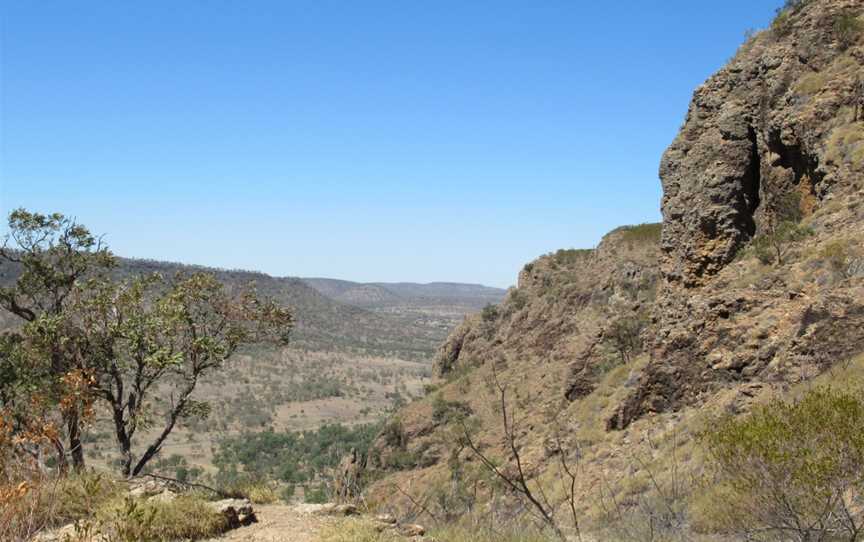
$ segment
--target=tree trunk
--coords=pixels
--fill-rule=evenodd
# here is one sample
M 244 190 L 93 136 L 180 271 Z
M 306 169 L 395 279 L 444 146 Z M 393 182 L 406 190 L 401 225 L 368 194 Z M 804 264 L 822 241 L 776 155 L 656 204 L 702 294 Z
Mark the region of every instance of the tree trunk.
M 83 446 L 81 439 L 81 435 L 80 422 L 77 410 L 67 416 L 67 427 L 70 453 L 72 460 L 72 467 L 76 473 L 80 473 L 84 471 L 85 467 L 85 460 Z
M 69 469 L 69 465 L 63 445 L 59 438 L 55 439 L 52 439 L 52 443 L 55 449 L 57 461 L 57 465 L 58 473 L 62 476 L 67 476 Z

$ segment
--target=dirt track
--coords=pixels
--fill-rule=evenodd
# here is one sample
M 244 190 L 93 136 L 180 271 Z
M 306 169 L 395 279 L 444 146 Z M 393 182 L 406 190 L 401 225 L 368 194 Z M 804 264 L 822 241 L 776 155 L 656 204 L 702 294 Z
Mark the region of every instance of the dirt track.
M 320 529 L 333 519 L 325 517 L 313 515 L 301 505 L 255 505 L 255 513 L 259 521 L 249 526 L 239 528 L 208 542 L 223 542 L 227 541 L 246 542 L 315 542 Z

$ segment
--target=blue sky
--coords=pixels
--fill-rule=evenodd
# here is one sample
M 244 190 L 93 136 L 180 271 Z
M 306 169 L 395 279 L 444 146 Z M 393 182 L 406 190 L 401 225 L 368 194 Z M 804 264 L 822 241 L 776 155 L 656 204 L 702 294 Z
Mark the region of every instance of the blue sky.
M 590 247 L 617 225 L 659 220 L 660 185 L 656 174 L 660 156 L 681 125 L 693 89 L 734 54 L 746 29 L 766 27 L 780 0 L 578 2 L 574 1 L 334 1 L 32 2 L 3 1 L 0 116 L 0 211 L 18 207 L 71 214 L 105 237 L 117 254 L 300 276 L 324 276 L 363 281 L 460 281 L 509 286 L 524 263 L 543 253 L 566 247 Z

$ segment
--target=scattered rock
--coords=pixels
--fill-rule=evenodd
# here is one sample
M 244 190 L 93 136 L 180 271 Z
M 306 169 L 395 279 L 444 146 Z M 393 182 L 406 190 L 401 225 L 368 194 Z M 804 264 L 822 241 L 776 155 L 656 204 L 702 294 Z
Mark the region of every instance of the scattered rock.
M 375 516 L 375 521 L 386 524 L 395 524 L 397 521 L 393 515 L 389 514 L 380 514 Z
M 224 499 L 216 502 L 208 503 L 215 511 L 225 516 L 228 522 L 229 528 L 235 528 L 253 523 L 257 520 L 251 502 L 246 499 Z
M 420 525 L 416 524 L 404 524 L 398 526 L 398 530 L 401 535 L 410 537 L 421 536 L 425 535 L 426 531 L 424 527 Z

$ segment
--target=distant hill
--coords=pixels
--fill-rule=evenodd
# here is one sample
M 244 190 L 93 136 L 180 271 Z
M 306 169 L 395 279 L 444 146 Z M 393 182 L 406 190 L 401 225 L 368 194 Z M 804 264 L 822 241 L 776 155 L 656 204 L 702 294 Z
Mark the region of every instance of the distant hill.
M 411 283 L 375 283 L 365 284 L 326 278 L 303 279 L 288 277 L 274 277 L 263 273 L 244 270 L 229 270 L 143 259 L 122 258 L 114 274 L 119 279 L 141 274 L 158 273 L 168 276 L 181 272 L 205 271 L 214 273 L 223 283 L 237 285 L 254 282 L 259 292 L 293 308 L 296 312 L 297 325 L 293 337 L 294 347 L 319 351 L 339 350 L 361 354 L 391 356 L 406 359 L 431 360 L 434 350 L 465 315 L 477 311 L 487 304 L 500 302 L 506 294 L 504 290 L 477 285 L 450 283 L 415 284 Z M 0 264 L 0 285 L 16 280 L 17 270 L 13 267 Z
M 172 274 L 177 272 L 202 270 L 214 273 L 218 279 L 228 284 L 239 284 L 254 282 L 260 294 L 276 299 L 294 309 L 297 323 L 294 335 L 294 346 L 320 351 L 341 350 L 365 354 L 393 356 L 405 359 L 428 359 L 441 340 L 443 335 L 440 330 L 419 324 L 412 319 L 395 314 L 380 314 L 343 302 L 312 287 L 302 279 L 289 277 L 274 277 L 263 273 L 243 270 L 225 270 L 150 260 L 128 259 L 123 258 L 119 274 L 126 275 L 157 272 L 165 274 Z
M 405 282 L 393 283 L 378 282 L 370 283 L 360 283 L 336 279 L 318 278 L 302 278 L 304 282 L 326 296 L 347 304 L 368 308 L 381 308 L 394 305 L 442 305 L 451 306 L 455 305 L 479 309 L 490 303 L 501 303 L 507 290 L 474 284 L 436 282 L 425 284 Z

